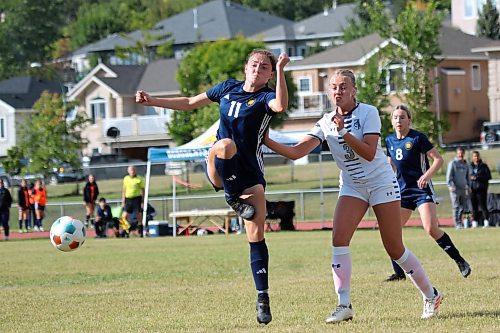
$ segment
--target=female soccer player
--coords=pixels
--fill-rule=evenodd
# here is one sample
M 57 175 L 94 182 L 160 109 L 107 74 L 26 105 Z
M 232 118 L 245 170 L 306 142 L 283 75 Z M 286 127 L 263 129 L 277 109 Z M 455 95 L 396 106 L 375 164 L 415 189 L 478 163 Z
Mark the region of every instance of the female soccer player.
M 385 139 L 388 158 L 396 172 L 401 194 L 401 225 L 405 225 L 414 210 L 418 208 L 424 229 L 437 243 L 456 263 L 463 277 L 468 277 L 471 272 L 470 266 L 460 254 L 447 233 L 440 229 L 436 206 L 437 202 L 431 179 L 433 175 L 443 164 L 443 158 L 424 134 L 410 128 L 411 122 L 411 114 L 407 106 L 398 104 L 392 113 L 391 119 L 395 132 Z M 385 281 L 405 280 L 404 270 L 392 259 L 394 273 Z M 429 163 L 428 156 L 434 161 L 431 166 Z
M 424 297 L 423 319 L 436 315 L 443 296 L 431 284 L 417 258 L 403 245 L 400 218 L 400 192 L 396 178 L 381 147 L 380 140 L 381 121 L 377 109 L 373 106 L 357 102 L 356 97 L 357 90 L 355 76 L 351 70 L 339 69 L 329 79 L 329 95 L 336 108 L 333 112 L 326 114 L 316 124 L 307 136 L 294 146 L 285 146 L 266 137 L 265 144 L 278 153 L 291 159 L 297 159 L 309 153 L 320 143 L 326 140 L 337 165 L 341 170 L 340 177 L 340 192 L 334 215 L 332 242 L 332 265 L 333 279 L 338 299 L 338 306 L 326 319 L 326 323 L 336 323 L 353 319 L 353 314 L 350 295 L 350 286 L 352 263 L 349 246 L 352 237 L 369 206 L 372 206 L 378 221 L 382 241 L 387 252 L 407 273 Z
M 244 219 L 250 250 L 251 269 L 258 294 L 257 307 L 257 322 L 267 324 L 272 320 L 269 304 L 268 287 L 268 266 L 269 256 L 264 237 L 264 232 L 266 213 L 266 204 L 264 191 L 266 183 L 263 172 L 262 143 L 270 121 L 275 113 L 285 111 L 288 106 L 288 95 L 283 68 L 289 61 L 288 56 L 283 52 L 277 60 L 269 50 L 256 49 L 249 54 L 245 66 L 245 82 L 229 79 L 194 97 L 155 98 L 143 91 L 137 91 L 136 101 L 146 106 L 156 106 L 178 110 L 192 110 L 216 102 L 220 104 L 220 123 L 217 135 L 217 141 L 210 150 L 207 159 L 207 175 L 216 190 L 224 189 L 227 203 Z M 276 74 L 276 92 L 269 88 L 267 82 Z

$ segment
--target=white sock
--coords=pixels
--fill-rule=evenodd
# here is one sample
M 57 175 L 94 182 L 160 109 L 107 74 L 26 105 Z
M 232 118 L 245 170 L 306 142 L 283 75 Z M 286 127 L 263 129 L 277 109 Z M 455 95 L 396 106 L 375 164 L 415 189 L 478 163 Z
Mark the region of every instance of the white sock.
M 423 268 L 420 263 L 414 254 L 406 248 L 404 252 L 400 259 L 395 260 L 405 271 L 415 285 L 421 292 L 425 298 L 430 298 L 434 297 L 434 289 L 431 284 Z
M 352 261 L 349 248 L 348 246 L 338 247 L 332 246 L 332 271 L 334 284 L 335 288 L 338 298 L 338 304 L 348 306 L 351 304 L 350 293 L 350 284 L 352 269 Z

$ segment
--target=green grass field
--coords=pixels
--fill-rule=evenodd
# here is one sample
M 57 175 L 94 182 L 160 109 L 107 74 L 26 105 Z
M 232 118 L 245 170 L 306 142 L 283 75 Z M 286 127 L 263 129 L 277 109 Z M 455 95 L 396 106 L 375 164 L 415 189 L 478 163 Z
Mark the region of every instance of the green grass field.
M 500 268 L 498 261 L 500 228 L 462 230 L 446 229 L 473 268 L 473 274 L 467 279 L 462 278 L 456 266 L 420 228 L 407 228 L 404 232 L 406 244 L 421 260 L 435 286 L 446 294 L 439 317 L 425 321 L 420 319 L 422 303 L 420 294 L 410 281 L 387 284 L 380 282 L 391 272 L 390 263 L 382 247 L 378 231 L 360 229 L 354 236 L 351 248 L 353 259 L 352 298 L 355 314 L 354 321 L 336 326 L 327 326 L 323 320 L 336 304 L 330 266 L 331 258 L 330 231 L 300 232 L 279 232 L 266 234 L 270 255 L 271 303 L 274 319 L 270 325 L 260 328 L 255 319 L 255 293 L 248 262 L 249 252 L 245 235 L 214 235 L 202 237 L 109 239 L 103 240 L 88 239 L 82 248 L 72 253 L 62 253 L 53 248 L 48 239 L 1 241 L 0 278 L 0 332 L 340 332 L 500 332 Z

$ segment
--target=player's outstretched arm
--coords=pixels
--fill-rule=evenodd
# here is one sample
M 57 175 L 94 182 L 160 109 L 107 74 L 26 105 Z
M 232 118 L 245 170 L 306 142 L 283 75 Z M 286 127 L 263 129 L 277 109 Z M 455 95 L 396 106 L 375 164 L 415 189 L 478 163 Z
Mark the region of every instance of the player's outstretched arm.
M 290 159 L 295 160 L 304 156 L 311 152 L 317 147 L 319 143 L 317 138 L 308 135 L 303 138 L 300 142 L 293 146 L 289 146 L 281 144 L 269 138 L 268 134 L 267 134 L 263 143 L 272 150 L 281 155 Z
M 183 97 L 165 98 L 153 97 L 143 90 L 136 91 L 136 102 L 145 106 L 152 106 L 159 107 L 176 110 L 189 111 L 209 104 L 212 102 L 205 93 L 202 93 L 193 97 Z
M 276 88 L 276 99 L 270 101 L 269 104 L 270 108 L 275 112 L 283 112 L 287 110 L 288 106 L 288 93 L 284 71 L 284 67 L 288 64 L 290 60 L 286 53 L 281 53 L 278 59 L 276 66 L 276 73 L 277 77 Z

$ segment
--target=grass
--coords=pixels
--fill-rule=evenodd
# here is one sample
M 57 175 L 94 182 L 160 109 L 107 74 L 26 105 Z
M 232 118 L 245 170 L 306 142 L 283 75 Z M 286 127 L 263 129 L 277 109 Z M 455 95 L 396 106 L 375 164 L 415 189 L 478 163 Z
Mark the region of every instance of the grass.
M 255 293 L 248 262 L 248 246 L 244 235 L 194 237 L 131 239 L 88 240 L 80 250 L 70 253 L 56 251 L 47 239 L 1 242 L 0 299 L 0 332 L 256 332 L 325 332 L 338 331 L 361 332 L 457 332 L 461 331 L 492 332 L 500 330 L 500 286 L 497 282 L 500 271 L 497 261 L 499 229 L 446 230 L 473 267 L 473 274 L 467 279 L 462 279 L 456 266 L 420 228 L 406 228 L 405 233 L 406 244 L 419 257 L 432 281 L 446 296 L 439 317 L 426 321 L 420 319 L 422 304 L 420 294 L 409 281 L 386 284 L 381 282 L 392 270 L 376 230 L 360 230 L 354 235 L 351 248 L 353 259 L 352 299 L 355 312 L 354 321 L 333 327 L 325 325 L 323 320 L 336 303 L 330 269 L 330 231 L 268 233 L 266 237 L 271 255 L 270 271 L 271 301 L 274 321 L 265 328 L 259 327 L 255 319 Z

